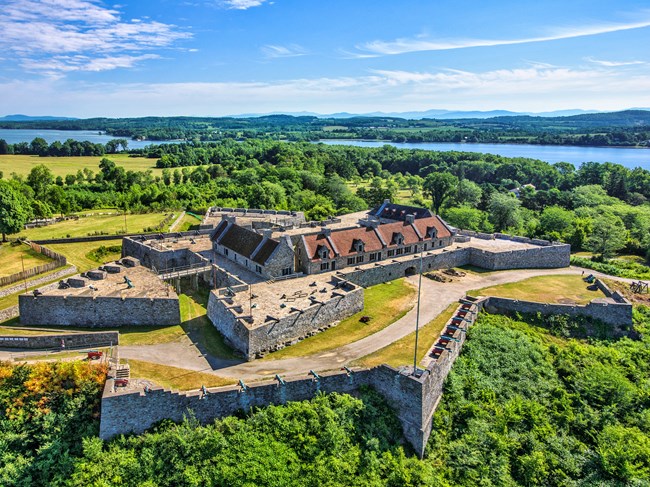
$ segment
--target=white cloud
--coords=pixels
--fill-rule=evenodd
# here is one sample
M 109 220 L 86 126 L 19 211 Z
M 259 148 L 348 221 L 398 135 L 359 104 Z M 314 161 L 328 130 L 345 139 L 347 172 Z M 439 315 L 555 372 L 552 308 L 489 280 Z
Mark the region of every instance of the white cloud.
M 225 4 L 227 8 L 241 10 L 245 10 L 249 8 L 260 6 L 266 2 L 266 0 L 225 0 Z
M 626 23 L 605 23 L 587 26 L 568 28 L 555 28 L 548 35 L 515 39 L 478 39 L 466 38 L 433 40 L 421 37 L 413 38 L 402 38 L 391 41 L 383 41 L 379 40 L 357 45 L 358 52 L 350 53 L 357 57 L 368 57 L 369 53 L 375 55 L 394 55 L 412 52 L 429 51 L 437 51 L 470 48 L 475 47 L 489 47 L 551 41 L 610 33 L 615 32 L 650 27 L 650 19 L 638 22 Z
M 0 83 L 0 91 L 3 95 L 3 107 L 6 112 L 39 113 L 44 112 L 83 117 L 98 116 L 194 115 L 214 116 L 242 113 L 260 113 L 278 111 L 313 111 L 323 113 L 342 111 L 357 112 L 422 110 L 431 108 L 484 110 L 503 109 L 522 111 L 546 111 L 571 108 L 614 110 L 637 106 L 650 106 L 650 76 L 643 66 L 638 73 L 620 72 L 616 68 L 596 67 L 588 69 L 530 67 L 476 72 L 449 69 L 433 72 L 418 72 L 395 70 L 380 70 L 356 77 L 306 78 L 279 80 L 271 82 L 213 82 L 138 84 L 70 84 L 65 80 L 20 81 Z
M 267 45 L 262 47 L 262 51 L 267 58 L 273 58 L 296 57 L 303 56 L 309 53 L 305 48 L 295 44 L 292 44 L 287 46 L 271 45 Z
M 101 71 L 109 69 L 132 67 L 139 62 L 160 57 L 152 54 L 144 55 L 141 52 L 171 47 L 177 41 L 191 37 L 189 33 L 180 31 L 173 25 L 140 19 L 122 20 L 119 11 L 103 7 L 93 0 L 9 0 L 3 12 L 4 16 L 0 26 L 0 49 L 10 52 L 17 57 L 20 65 L 31 71 L 49 74 L 76 71 Z
M 630 61 L 619 61 L 599 60 L 592 57 L 588 57 L 584 59 L 598 65 L 608 67 L 616 67 L 636 65 L 642 65 L 647 64 L 643 61 L 636 60 Z

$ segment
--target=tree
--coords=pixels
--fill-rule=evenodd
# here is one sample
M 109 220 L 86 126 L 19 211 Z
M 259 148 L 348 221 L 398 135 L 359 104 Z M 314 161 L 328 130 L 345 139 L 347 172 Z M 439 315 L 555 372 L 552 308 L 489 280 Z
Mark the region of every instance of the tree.
M 621 219 L 614 215 L 601 215 L 593 221 L 593 229 L 584 246 L 589 250 L 605 258 L 612 256 L 615 252 L 623 248 L 626 244 L 627 232 L 625 227 Z
M 454 203 L 459 206 L 464 205 L 473 207 L 477 207 L 481 200 L 482 195 L 482 191 L 479 185 L 467 179 L 463 179 L 458 182 L 456 194 L 454 197 Z
M 438 214 L 442 205 L 455 191 L 459 182 L 457 177 L 449 173 L 434 172 L 426 176 L 423 186 L 425 195 L 432 199 L 432 206 L 435 213 Z
M 31 216 L 31 207 L 26 197 L 10 183 L 0 179 L 0 233 L 2 233 L 2 241 L 6 242 L 6 235 L 20 232 Z
M 26 182 L 34 191 L 36 198 L 42 199 L 45 195 L 45 193 L 49 185 L 53 184 L 55 179 L 51 170 L 41 163 L 31 169 L 30 173 L 28 174 Z
M 575 216 L 572 211 L 564 209 L 558 206 L 549 206 L 543 210 L 540 216 L 540 227 L 539 227 L 541 234 L 549 236 L 554 240 L 557 240 L 564 237 L 565 233 L 573 227 L 573 223 Z
M 490 200 L 489 207 L 489 218 L 497 231 L 502 231 L 509 228 L 518 228 L 522 223 L 520 212 L 520 201 L 513 196 L 501 193 L 493 193 Z

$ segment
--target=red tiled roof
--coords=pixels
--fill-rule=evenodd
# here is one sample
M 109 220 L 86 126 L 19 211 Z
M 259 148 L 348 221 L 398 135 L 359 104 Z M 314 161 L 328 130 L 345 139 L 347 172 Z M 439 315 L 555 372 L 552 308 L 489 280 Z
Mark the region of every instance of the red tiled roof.
M 325 236 L 322 234 L 312 234 L 303 236 L 306 246 L 307 255 L 310 260 L 320 260 L 320 256 L 316 254 L 319 246 L 325 246 L 329 250 L 329 254 L 330 258 L 335 257 L 335 253 L 332 247 Z
M 436 228 L 437 232 L 437 238 L 441 238 L 450 237 L 451 233 L 449 229 L 441 220 L 438 216 L 434 216 L 428 218 L 416 219 L 414 223 L 421 235 L 426 238 L 427 233 L 427 229 L 432 227 Z
M 337 231 L 332 231 L 330 238 L 342 256 L 347 256 L 358 253 L 354 247 L 355 241 L 360 239 L 364 244 L 364 252 L 373 252 L 382 249 L 382 243 L 372 228 L 362 227 Z
M 404 239 L 403 241 L 403 245 L 407 245 L 414 244 L 420 241 L 419 237 L 411 225 L 411 224 L 402 221 L 380 225 L 377 227 L 388 247 L 396 245 L 393 238 L 395 233 L 401 233 Z

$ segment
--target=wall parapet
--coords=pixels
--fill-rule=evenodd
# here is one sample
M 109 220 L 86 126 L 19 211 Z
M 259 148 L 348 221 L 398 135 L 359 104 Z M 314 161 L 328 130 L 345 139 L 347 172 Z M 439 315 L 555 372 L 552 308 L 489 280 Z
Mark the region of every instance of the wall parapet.
M 38 335 L 20 336 L 13 335 L 9 336 L 0 336 L 0 347 L 24 349 L 70 349 L 90 347 L 101 347 L 118 345 L 119 341 L 119 333 L 116 331 L 109 331 L 105 332 L 94 332 Z

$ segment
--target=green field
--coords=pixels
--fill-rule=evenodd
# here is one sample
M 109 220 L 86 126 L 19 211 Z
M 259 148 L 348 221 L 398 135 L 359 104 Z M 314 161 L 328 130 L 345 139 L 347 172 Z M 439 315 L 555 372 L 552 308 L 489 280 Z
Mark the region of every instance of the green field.
M 354 342 L 378 332 L 401 318 L 413 307 L 416 289 L 403 279 L 399 279 L 367 288 L 364 292 L 364 309 L 350 317 L 341 321 L 338 325 L 291 346 L 267 355 L 268 360 L 273 360 L 281 358 L 305 356 L 335 349 L 346 344 Z M 367 323 L 359 322 L 362 316 L 368 316 L 372 319 Z
M 51 262 L 53 260 L 33 250 L 28 245 L 20 243 L 5 243 L 0 245 L 0 278 L 23 271 L 23 265 L 25 270 Z
M 203 386 L 208 387 L 217 387 L 235 384 L 237 381 L 233 379 L 228 379 L 204 372 L 194 371 L 137 360 L 129 360 L 130 372 L 132 378 L 148 379 L 165 388 L 176 390 L 194 390 L 199 389 Z
M 587 289 L 589 285 L 583 281 L 581 275 L 550 275 L 535 277 L 516 282 L 470 291 L 467 295 L 476 296 L 491 296 L 540 302 L 571 304 L 586 304 L 595 298 L 604 297 L 600 291 L 591 291 Z
M 128 154 L 109 154 L 104 156 L 58 157 L 44 157 L 24 155 L 0 155 L 0 169 L 7 179 L 13 173 L 24 176 L 28 174 L 32 168 L 40 164 L 46 165 L 52 172 L 56 176 L 60 176 L 64 177 L 69 174 L 76 174 L 78 170 L 82 170 L 87 167 L 96 173 L 99 172 L 99 163 L 102 158 L 107 158 L 115 162 L 119 166 L 123 166 L 125 170 L 140 171 L 152 170 L 155 175 L 162 175 L 162 169 L 155 168 L 156 160 L 142 157 L 129 157 Z
M 161 223 L 169 213 L 126 214 L 126 226 L 124 214 L 117 214 L 114 210 L 104 210 L 108 214 L 102 215 L 98 214 L 73 220 L 69 220 L 47 226 L 24 230 L 18 235 L 31 240 L 54 239 L 60 238 L 79 237 L 98 234 L 110 235 L 126 233 L 143 233 L 146 228 L 155 227 Z
M 113 240 L 59 244 L 48 244 L 47 247 L 63 255 L 68 259 L 68 263 L 76 266 L 80 273 L 98 267 L 101 263 L 113 261 L 121 257 L 121 253 L 113 253 L 104 257 L 104 262 L 98 262 L 92 259 L 89 255 L 91 252 L 95 251 L 101 246 L 109 247 L 121 245 L 122 241 L 121 239 Z

